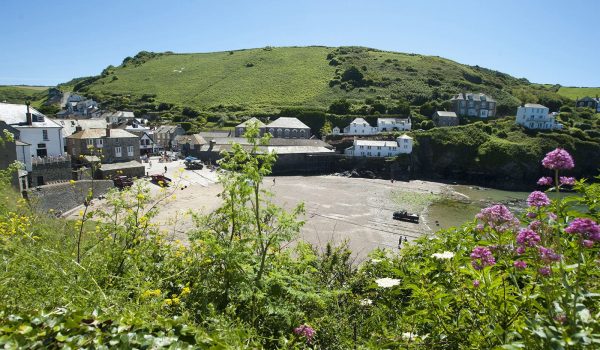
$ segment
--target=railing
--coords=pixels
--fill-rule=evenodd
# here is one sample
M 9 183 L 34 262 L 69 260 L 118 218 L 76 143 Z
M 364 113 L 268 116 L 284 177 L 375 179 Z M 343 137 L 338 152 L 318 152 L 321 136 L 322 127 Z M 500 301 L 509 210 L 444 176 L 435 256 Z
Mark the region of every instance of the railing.
M 49 164 L 54 163 L 65 162 L 70 161 L 70 157 L 66 156 L 53 156 L 41 157 L 37 156 L 39 157 L 32 157 L 32 165 Z

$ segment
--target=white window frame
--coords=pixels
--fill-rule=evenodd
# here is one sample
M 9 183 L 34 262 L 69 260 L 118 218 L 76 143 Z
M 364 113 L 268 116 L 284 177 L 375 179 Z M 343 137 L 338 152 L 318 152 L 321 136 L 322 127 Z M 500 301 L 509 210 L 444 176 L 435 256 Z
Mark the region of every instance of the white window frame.
M 127 154 L 129 157 L 133 156 L 134 152 L 134 147 L 132 146 L 127 146 Z
M 122 157 L 122 147 L 120 146 L 116 146 L 115 149 L 115 157 Z

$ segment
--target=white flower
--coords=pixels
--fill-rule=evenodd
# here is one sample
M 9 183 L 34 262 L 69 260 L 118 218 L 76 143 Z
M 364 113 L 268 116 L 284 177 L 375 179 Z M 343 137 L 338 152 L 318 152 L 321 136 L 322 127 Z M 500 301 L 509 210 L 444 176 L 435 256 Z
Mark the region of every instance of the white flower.
M 392 287 L 400 284 L 400 280 L 396 279 L 388 278 L 382 278 L 375 280 L 375 281 L 379 287 L 386 288 Z
M 442 253 L 435 253 L 430 256 L 433 258 L 444 260 L 451 259 L 453 258 L 455 254 L 453 252 L 445 251 Z
M 368 306 L 372 305 L 373 301 L 370 299 L 367 298 L 365 299 L 360 300 L 360 305 L 363 306 Z
M 401 336 L 402 336 L 403 339 L 408 340 L 414 340 L 418 335 L 418 334 L 407 332 L 403 332 Z
M 375 264 L 376 264 L 378 263 L 383 261 L 380 259 L 371 259 L 371 262 Z

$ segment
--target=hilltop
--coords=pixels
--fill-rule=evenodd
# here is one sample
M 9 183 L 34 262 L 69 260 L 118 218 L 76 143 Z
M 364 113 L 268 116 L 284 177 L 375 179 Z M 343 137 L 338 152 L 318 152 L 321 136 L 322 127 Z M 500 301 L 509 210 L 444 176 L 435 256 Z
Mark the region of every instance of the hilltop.
M 297 108 L 326 111 L 336 101 L 344 99 L 351 103 L 353 114 L 381 113 L 402 101 L 418 106 L 431 101 L 444 101 L 461 91 L 478 91 L 490 94 L 498 101 L 498 110 L 501 115 L 511 114 L 522 100 L 552 104 L 563 102 L 566 98 L 558 94 L 560 85 L 540 85 L 496 71 L 476 66 L 469 66 L 440 57 L 383 51 L 364 47 L 268 47 L 255 49 L 207 53 L 191 53 L 187 54 L 139 52 L 135 57 L 128 57 L 117 67 L 109 66 L 98 76 L 75 79 L 59 86 L 63 90 L 73 90 L 103 102 L 113 108 L 129 108 L 142 111 L 164 111 L 174 108 L 188 108 L 213 114 L 244 115 L 276 112 L 288 108 Z

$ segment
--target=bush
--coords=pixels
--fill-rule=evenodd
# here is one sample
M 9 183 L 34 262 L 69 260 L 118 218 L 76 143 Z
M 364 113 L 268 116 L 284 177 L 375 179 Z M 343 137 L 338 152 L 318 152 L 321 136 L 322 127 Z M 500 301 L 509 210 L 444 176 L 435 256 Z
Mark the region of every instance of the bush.
M 344 115 L 349 113 L 351 105 L 348 101 L 344 100 L 339 100 L 332 103 L 329 108 L 329 112 L 332 113 L 340 115 Z

